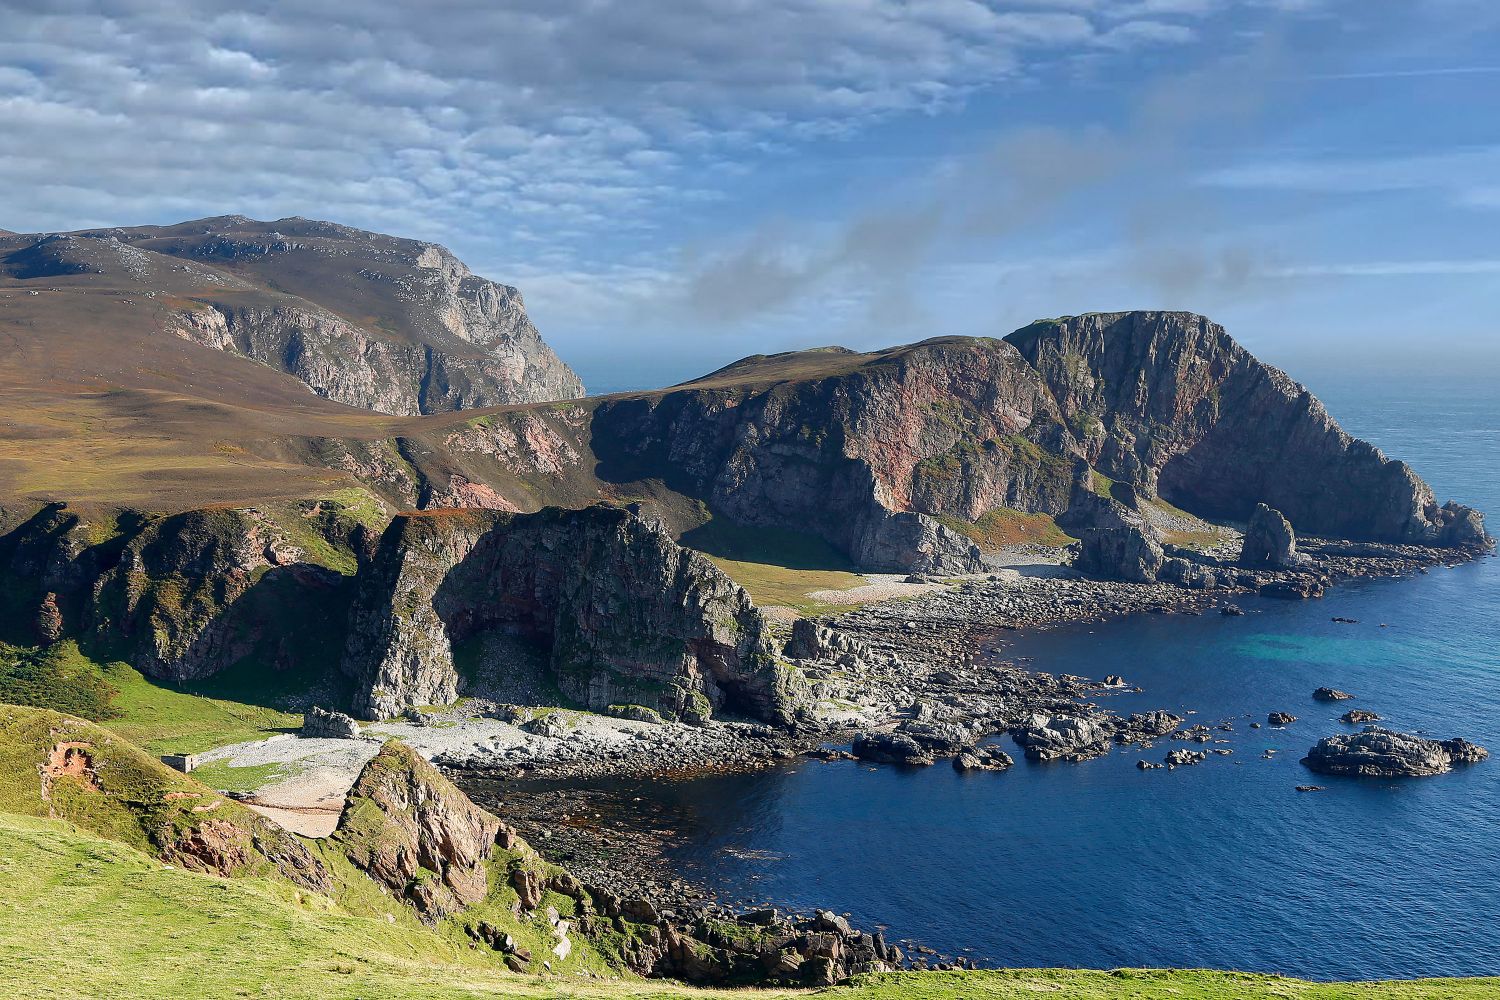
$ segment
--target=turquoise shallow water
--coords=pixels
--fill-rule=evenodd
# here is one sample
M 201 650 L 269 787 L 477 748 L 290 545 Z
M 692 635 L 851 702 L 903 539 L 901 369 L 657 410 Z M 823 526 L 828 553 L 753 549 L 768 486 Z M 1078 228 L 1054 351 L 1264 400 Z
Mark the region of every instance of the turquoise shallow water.
M 1319 778 L 1297 762 L 1316 739 L 1343 729 L 1337 708 L 1312 701 L 1311 690 L 1325 684 L 1347 689 L 1397 728 L 1470 738 L 1500 752 L 1500 561 L 1487 560 L 1406 580 L 1355 584 L 1312 603 L 1248 601 L 1246 618 L 1151 616 L 1022 637 L 1007 648 L 1043 669 L 1097 676 L 1117 672 L 1146 690 L 1114 700 L 1122 710 L 1159 707 L 1197 711 L 1194 721 L 1234 720 L 1233 755 L 1174 772 L 1138 772 L 1135 751 L 1080 765 L 1020 763 L 1008 773 L 960 776 L 946 766 L 915 770 L 808 762 L 773 771 L 627 789 L 680 819 L 676 863 L 732 900 L 847 909 L 859 923 L 987 962 L 1015 966 L 1203 966 L 1279 972 L 1317 978 L 1500 974 L 1500 758 L 1446 776 L 1400 781 Z M 1500 515 L 1500 388 L 1489 382 L 1323 379 L 1311 384 L 1348 429 L 1412 463 L 1439 491 Z M 1285 731 L 1247 728 L 1273 709 L 1301 717 Z M 1299 795 L 1295 785 L 1315 781 L 1328 790 Z M 1332 623 L 1335 615 L 1358 619 L 1357 626 Z

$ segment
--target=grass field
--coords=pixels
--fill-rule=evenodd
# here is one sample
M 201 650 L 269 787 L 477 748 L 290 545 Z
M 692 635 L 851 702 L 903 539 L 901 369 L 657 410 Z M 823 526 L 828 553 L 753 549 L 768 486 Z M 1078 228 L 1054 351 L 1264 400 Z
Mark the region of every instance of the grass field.
M 707 991 L 659 982 L 508 975 L 477 951 L 409 922 L 351 916 L 326 898 L 257 879 L 224 879 L 168 867 L 129 847 L 95 837 L 58 821 L 0 814 L 0 993 L 43 1000 L 182 1000 L 209 997 L 275 998 L 279 1000 L 449 1000 L 496 997 L 625 1000 L 632 998 L 783 998 L 814 995 L 832 1000 L 951 1000 L 1056 997 L 1080 1000 L 1478 1000 L 1500 996 L 1500 980 L 1466 980 L 1356 985 L 1319 985 L 1278 978 L 1206 972 L 1136 972 L 1011 971 L 987 973 L 914 973 L 883 975 L 815 994 L 786 990 Z
M 0 702 L 61 709 L 96 721 L 152 753 L 190 753 L 267 736 L 301 726 L 301 715 L 234 697 L 245 684 L 232 674 L 189 688 L 178 688 L 150 679 L 123 662 L 97 663 L 81 652 L 77 644 L 69 640 L 44 650 L 0 646 Z

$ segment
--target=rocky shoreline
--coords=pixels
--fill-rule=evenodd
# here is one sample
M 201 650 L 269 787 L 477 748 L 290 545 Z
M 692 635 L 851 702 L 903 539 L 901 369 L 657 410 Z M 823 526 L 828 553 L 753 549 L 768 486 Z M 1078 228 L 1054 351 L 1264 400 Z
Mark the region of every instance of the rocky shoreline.
M 703 910 L 722 915 L 777 902 L 766 898 L 717 899 L 688 873 L 675 870 L 668 852 L 687 816 L 663 815 L 660 801 L 629 793 L 633 782 L 672 780 L 710 773 L 784 765 L 798 756 L 834 760 L 856 756 L 844 748 L 865 733 L 883 734 L 882 749 L 862 753 L 870 760 L 903 761 L 889 746 L 890 737 L 909 741 L 911 764 L 952 756 L 958 766 L 1004 768 L 1009 756 L 985 747 L 985 756 L 966 761 L 970 751 L 984 736 L 1010 732 L 1020 751 L 1043 758 L 1084 759 L 1124 742 L 1146 748 L 1170 739 L 1176 748 L 1222 742 L 1235 726 L 1228 721 L 1183 729 L 1181 716 L 1148 712 L 1122 718 L 1098 702 L 1128 688 L 1128 680 L 1054 675 L 1015 664 L 1003 656 L 1004 634 L 1144 614 L 1236 613 L 1234 599 L 1309 578 L 1323 588 L 1354 579 L 1404 576 L 1478 557 L 1479 553 L 1418 547 L 1306 541 L 1307 564 L 1297 571 L 1247 572 L 1242 585 L 1205 592 L 1165 583 L 1136 584 L 1086 579 L 1056 565 L 1037 564 L 998 572 L 899 600 L 877 603 L 801 626 L 810 657 L 800 663 L 822 702 L 852 706 L 816 724 L 781 730 L 766 726 L 718 723 L 641 743 L 643 752 L 605 758 L 589 753 L 478 766 L 450 755 L 440 760 L 464 787 L 570 868 L 618 893 L 645 896 L 667 910 Z M 1214 745 L 1203 751 L 1176 749 L 1162 765 L 1143 761 L 1145 767 L 1183 766 L 1232 751 Z M 921 944 L 903 942 L 909 954 L 920 954 Z

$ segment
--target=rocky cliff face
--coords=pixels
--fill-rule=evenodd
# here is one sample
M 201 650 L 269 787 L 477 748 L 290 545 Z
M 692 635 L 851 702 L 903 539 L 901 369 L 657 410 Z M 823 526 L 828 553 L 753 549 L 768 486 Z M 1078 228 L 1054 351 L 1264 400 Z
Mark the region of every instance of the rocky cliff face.
M 352 611 L 343 669 L 357 683 L 356 709 L 368 717 L 387 717 L 412 704 L 452 702 L 458 695 L 460 680 L 453 664 L 453 645 L 492 629 L 521 637 L 544 651 L 550 673 L 564 694 L 595 710 L 622 703 L 642 704 L 672 718 L 700 718 L 725 708 L 783 724 L 795 718 L 806 696 L 799 673 L 776 655 L 766 623 L 744 592 L 704 558 L 675 544 L 660 525 L 621 509 L 596 507 L 578 511 L 547 509 L 531 516 L 472 510 L 398 516 L 361 575 L 360 589 Z
M 166 517 L 131 514 L 90 517 L 59 504 L 48 504 L 0 538 L 0 568 L 8 584 L 0 598 L 0 625 L 8 642 L 44 644 L 75 637 L 101 659 L 123 659 L 149 676 L 181 683 L 210 676 L 256 653 L 269 668 L 293 667 L 320 653 L 330 634 L 341 635 L 350 590 L 347 578 L 327 563 L 354 560 L 352 548 L 367 530 L 334 500 L 269 507 L 197 509 Z M 314 559 L 304 545 L 322 550 Z
M 753 359 L 664 395 L 604 402 L 596 409 L 591 430 L 603 477 L 661 475 L 671 487 L 704 500 L 713 510 L 747 526 L 796 527 L 823 535 L 871 569 L 964 572 L 976 568 L 969 541 L 932 521 L 932 515 L 949 514 L 970 520 L 997 506 L 1062 511 L 1072 488 L 1072 465 L 1047 450 L 1065 443 L 1065 433 L 1042 386 L 1015 350 L 998 341 L 937 341 L 876 355 L 818 352 L 786 359 Z M 777 362 L 801 379 L 767 378 L 764 369 Z
M 670 392 L 604 402 L 595 410 L 591 431 L 603 478 L 658 477 L 740 524 L 799 528 L 823 535 L 867 568 L 962 572 L 976 567 L 968 541 L 935 522 L 974 522 L 996 509 L 1067 518 L 1086 495 L 1096 470 L 1146 499 L 1159 495 L 1200 516 L 1244 521 L 1261 501 L 1277 506 L 1301 531 L 1338 537 L 1447 546 L 1481 546 L 1487 541 L 1479 514 L 1454 504 L 1441 506 L 1409 468 L 1343 433 L 1311 394 L 1253 358 L 1206 318 L 1183 313 L 1096 314 L 1034 324 L 1001 341 L 949 338 L 870 355 L 831 351 L 751 359 Z
M 1388 460 L 1377 449 L 1344 433 L 1312 395 L 1281 372 L 1257 361 L 1213 322 L 1189 313 L 1142 312 L 1089 315 L 1036 323 L 1007 337 L 1041 376 L 1073 434 L 1080 454 L 1104 474 L 1165 498 L 1201 516 L 1244 521 L 1262 501 L 1280 510 L 1300 532 L 1334 537 L 1447 546 L 1483 545 L 1487 540 L 1479 514 L 1454 504 L 1439 507 L 1430 490 L 1405 463 Z
M 164 227 L 120 228 L 32 238 L 9 238 L 0 250 L 5 273 L 18 279 L 87 274 L 129 286 L 144 299 L 170 304 L 161 325 L 164 331 L 200 345 L 235 354 L 284 371 L 328 399 L 385 413 L 405 415 L 579 397 L 584 389 L 576 374 L 550 350 L 528 318 L 518 289 L 479 278 L 443 247 L 295 217 L 265 224 L 234 215 Z

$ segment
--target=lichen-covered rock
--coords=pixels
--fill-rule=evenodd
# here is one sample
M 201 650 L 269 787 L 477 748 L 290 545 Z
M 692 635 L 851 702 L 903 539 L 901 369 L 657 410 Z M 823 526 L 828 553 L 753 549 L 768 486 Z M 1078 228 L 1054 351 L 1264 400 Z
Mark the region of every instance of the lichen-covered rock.
M 1296 536 L 1291 524 L 1279 511 L 1260 502 L 1251 515 L 1243 540 L 1240 563 L 1246 567 L 1279 569 L 1294 568 L 1304 565 L 1308 560 L 1297 551 Z
M 1360 733 L 1327 737 L 1314 746 L 1301 761 L 1309 769 L 1322 774 L 1376 777 L 1425 776 L 1447 772 L 1457 763 L 1474 763 L 1489 756 L 1484 749 L 1461 739 L 1440 742 L 1369 725 Z
M 335 836 L 351 862 L 401 899 L 408 901 L 423 919 L 433 922 L 484 899 L 489 893 L 488 865 L 503 827 L 500 820 L 476 805 L 415 751 L 397 741 L 389 741 L 365 767 L 348 794 Z
M 744 591 L 702 556 L 678 546 L 659 524 L 626 510 L 599 506 L 579 511 L 548 509 L 524 516 L 488 511 L 437 512 L 396 518 L 365 573 L 353 608 L 343 668 L 357 682 L 356 710 L 372 718 L 394 715 L 407 705 L 452 702 L 459 692 L 451 645 L 490 629 L 502 629 L 540 646 L 560 690 L 594 711 L 623 703 L 645 705 L 670 718 L 699 719 L 724 709 L 780 724 L 790 723 L 806 705 L 806 687 L 799 671 L 778 656 L 768 625 Z

